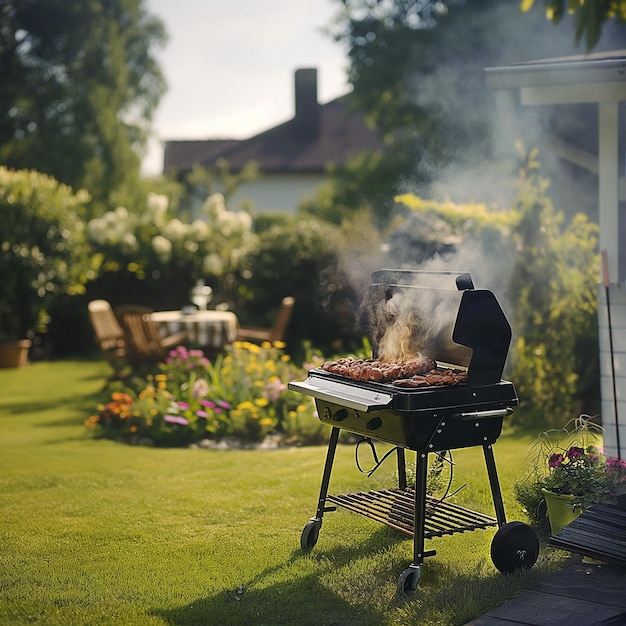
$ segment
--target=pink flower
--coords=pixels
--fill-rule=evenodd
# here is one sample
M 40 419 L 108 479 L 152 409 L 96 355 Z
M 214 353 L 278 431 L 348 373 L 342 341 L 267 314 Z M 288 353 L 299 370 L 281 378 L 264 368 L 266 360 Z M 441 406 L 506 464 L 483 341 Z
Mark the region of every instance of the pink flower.
M 558 453 L 554 453 L 549 456 L 548 461 L 548 466 L 552 468 L 554 468 L 558 467 L 562 464 L 564 460 L 564 456 L 562 454 Z
M 185 418 L 181 416 L 167 415 L 164 416 L 164 421 L 168 422 L 169 423 L 173 423 L 185 426 L 189 425 L 189 421 Z

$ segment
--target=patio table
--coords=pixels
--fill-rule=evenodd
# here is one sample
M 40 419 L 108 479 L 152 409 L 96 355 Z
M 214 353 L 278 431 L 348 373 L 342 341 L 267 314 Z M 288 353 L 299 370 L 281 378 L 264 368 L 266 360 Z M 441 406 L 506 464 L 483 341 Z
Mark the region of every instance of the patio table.
M 188 313 L 183 311 L 176 310 L 172 311 L 156 311 L 151 314 L 152 319 L 162 328 L 164 333 L 170 334 L 185 329 L 190 344 L 214 350 L 220 350 L 237 339 L 238 320 L 234 312 L 215 310 L 197 310 Z

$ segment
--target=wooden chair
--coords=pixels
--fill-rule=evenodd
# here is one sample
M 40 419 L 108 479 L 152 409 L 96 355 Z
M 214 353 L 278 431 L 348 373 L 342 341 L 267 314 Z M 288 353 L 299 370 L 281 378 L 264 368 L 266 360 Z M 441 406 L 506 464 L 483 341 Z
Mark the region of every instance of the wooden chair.
M 114 371 L 113 378 L 121 378 L 127 365 L 127 355 L 125 334 L 109 302 L 103 299 L 96 299 L 88 302 L 88 311 L 90 322 L 94 331 L 96 339 L 104 356 Z
M 288 324 L 290 320 L 295 302 L 294 297 L 288 296 L 282 299 L 281 305 L 274 323 L 271 328 L 250 327 L 239 327 L 237 335 L 237 340 L 257 343 L 261 343 L 265 341 L 273 342 L 278 341 L 283 341 Z
M 151 317 L 152 309 L 137 305 L 122 305 L 115 308 L 115 312 L 124 330 L 126 340 L 127 356 L 128 362 L 133 366 L 149 365 L 165 361 L 168 351 L 172 348 L 186 341 L 187 335 L 184 330 L 167 336 L 162 336 L 156 323 Z

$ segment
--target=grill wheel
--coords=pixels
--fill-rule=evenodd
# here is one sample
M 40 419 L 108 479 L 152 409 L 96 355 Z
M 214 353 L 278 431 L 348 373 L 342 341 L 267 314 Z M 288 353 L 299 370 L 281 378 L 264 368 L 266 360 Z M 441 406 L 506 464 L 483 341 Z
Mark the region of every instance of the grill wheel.
M 491 548 L 491 558 L 496 568 L 503 573 L 510 573 L 518 569 L 530 569 L 535 563 L 539 554 L 539 540 L 535 531 L 528 525 L 520 521 L 514 521 L 505 524 L 498 530 L 492 541 Z
M 321 525 L 321 520 L 317 518 L 312 518 L 304 527 L 301 536 L 301 547 L 304 552 L 310 552 L 316 544 L 318 539 Z

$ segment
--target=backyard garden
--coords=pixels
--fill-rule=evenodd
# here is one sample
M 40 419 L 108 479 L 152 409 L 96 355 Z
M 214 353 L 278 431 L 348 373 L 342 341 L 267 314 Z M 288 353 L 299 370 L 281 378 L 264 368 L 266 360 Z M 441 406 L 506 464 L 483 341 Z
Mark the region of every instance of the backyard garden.
M 289 390 L 288 382 L 305 379 L 309 369 L 339 355 L 368 356 L 372 348 L 355 318 L 370 272 L 387 264 L 410 268 L 419 249 L 426 267 L 443 268 L 461 259 L 476 269 L 472 278 L 501 295 L 515 331 L 506 376 L 514 380 L 521 402 L 494 446 L 508 520 L 533 521 L 545 538 L 545 512 L 540 520 L 532 502 L 521 498 L 517 482 L 530 466 L 528 455 L 537 432 L 560 426 L 595 403 L 594 374 L 596 227 L 583 216 L 567 218 L 553 208 L 532 154 L 526 157 L 518 199 L 506 213 L 483 205 L 428 201 L 409 194 L 397 197 L 397 216 L 386 230 L 376 229 L 364 214 L 339 226 L 300 217 L 254 220 L 227 209 L 224 196 L 212 194 L 196 209 L 203 217 L 177 212 L 176 195 L 152 194 L 135 211 L 121 207 L 84 222 L 84 197 L 38 173 L 0 170 L 4 229 L 3 261 L 11 277 L 0 288 L 0 317 L 3 339 L 27 337 L 34 342 L 28 366 L 0 371 L 2 436 L 0 461 L 3 546 L 1 623 L 274 624 L 348 623 L 458 626 L 500 604 L 560 566 L 567 556 L 544 545 L 534 568 L 500 575 L 489 557 L 493 532 L 484 529 L 428 541 L 437 554 L 427 559 L 415 596 L 397 595 L 398 574 L 411 562 L 412 545 L 405 535 L 344 511 L 327 513 L 316 547 L 307 553 L 300 548 L 300 535 L 316 508 L 329 428 L 319 420 L 312 399 Z M 235 311 L 242 320 L 264 324 L 263 314 L 287 292 L 298 302 L 285 342 L 235 342 L 211 356 L 192 346 L 175 346 L 163 361 L 113 380 L 89 326 L 86 303 L 95 296 L 119 303 L 184 305 L 198 277 L 213 287 L 215 303 Z M 454 475 L 445 489 L 446 501 L 493 516 L 493 502 L 480 449 L 466 448 L 454 451 Z M 342 434 L 332 482 L 333 491 L 377 489 L 398 481 L 397 468 L 388 460 L 367 478 L 368 459 L 355 459 L 355 439 Z M 445 253 L 433 246 L 432 233 L 458 243 Z M 500 259 L 497 269 L 479 262 L 483 257 Z M 400 235 L 413 239 L 407 248 L 397 245 Z
M 365 518 L 338 510 L 326 515 L 316 548 L 307 554 L 300 549 L 300 532 L 315 511 L 325 450 L 323 446 L 284 445 L 268 449 L 250 448 L 156 447 L 94 436 L 84 423 L 97 405 L 110 370 L 102 360 L 34 362 L 25 368 L 0 370 L 0 427 L 0 495 L 2 554 L 0 573 L 0 623 L 8 625 L 156 624 L 371 624 L 459 626 L 509 599 L 560 566 L 567 555 L 545 547 L 534 568 L 503 576 L 495 569 L 488 554 L 493 530 L 481 530 L 433 540 L 427 545 L 438 553 L 426 561 L 417 594 L 409 600 L 396 597 L 397 574 L 412 560 L 412 541 L 404 535 Z M 527 519 L 513 492 L 514 482 L 527 465 L 532 436 L 507 428 L 495 448 L 508 519 Z M 480 448 L 455 451 L 454 502 L 494 515 Z M 376 488 L 395 480 L 394 462 L 386 462 L 368 479 L 354 465 L 354 445 L 346 441 L 338 450 L 332 488 L 337 491 Z

